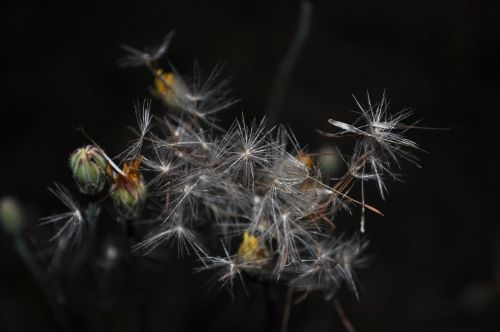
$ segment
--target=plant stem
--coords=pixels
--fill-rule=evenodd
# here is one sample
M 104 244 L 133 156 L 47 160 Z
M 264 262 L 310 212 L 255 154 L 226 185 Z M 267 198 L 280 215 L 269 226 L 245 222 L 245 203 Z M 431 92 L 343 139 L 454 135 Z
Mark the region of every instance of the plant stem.
M 64 331 L 71 331 L 69 325 L 61 306 L 57 302 L 52 292 L 47 278 L 33 256 L 24 238 L 20 235 L 15 237 L 14 238 L 14 242 L 17 252 L 32 275 L 37 281 L 44 294 L 53 314 L 54 317 Z
M 338 299 L 334 299 L 334 302 L 335 308 L 342 323 L 345 328 L 348 332 L 356 332 L 356 330 L 346 315 Z
M 292 304 L 293 294 L 294 294 L 294 290 L 292 287 L 288 287 L 287 289 L 283 313 L 282 321 L 281 332 L 287 332 L 288 330 L 288 325 L 290 318 Z
M 294 38 L 285 56 L 282 60 L 279 66 L 277 75 L 273 84 L 269 98 L 267 111 L 268 121 L 268 126 L 272 126 L 277 122 L 284 97 L 292 71 L 295 66 L 301 51 L 310 33 L 313 11 L 313 5 L 308 1 L 300 1 L 300 14 Z

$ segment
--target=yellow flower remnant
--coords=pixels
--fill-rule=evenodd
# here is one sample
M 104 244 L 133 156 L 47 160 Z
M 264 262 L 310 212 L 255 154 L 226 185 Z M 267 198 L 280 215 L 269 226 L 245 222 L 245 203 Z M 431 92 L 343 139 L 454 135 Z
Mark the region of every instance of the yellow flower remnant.
M 300 162 L 309 170 L 310 170 L 314 167 L 314 163 L 313 159 L 311 155 L 306 153 L 302 151 L 299 151 L 297 157 L 296 155 L 296 159 Z
M 183 99 L 188 95 L 188 91 L 183 80 L 175 75 L 173 72 L 165 72 L 161 69 L 156 69 L 155 85 L 156 93 L 160 96 L 169 107 L 178 108 L 183 105 Z
M 165 96 L 169 93 L 175 81 L 175 77 L 173 73 L 172 72 L 168 72 L 164 73 L 162 69 L 157 69 L 156 74 L 155 82 L 155 86 L 156 90 L 160 95 Z
M 114 174 L 113 181 L 110 190 L 110 195 L 116 208 L 124 218 L 128 219 L 137 217 L 141 209 L 145 199 L 146 193 L 146 188 L 141 174 L 139 171 L 139 167 L 142 160 L 142 156 L 132 161 L 125 162 L 123 166 L 123 175 L 119 174 Z
M 263 267 L 267 262 L 269 258 L 269 253 L 266 249 L 260 242 L 258 238 L 254 235 L 250 234 L 246 231 L 243 236 L 243 240 L 238 250 L 237 254 L 240 259 L 245 263 L 255 265 L 259 267 Z

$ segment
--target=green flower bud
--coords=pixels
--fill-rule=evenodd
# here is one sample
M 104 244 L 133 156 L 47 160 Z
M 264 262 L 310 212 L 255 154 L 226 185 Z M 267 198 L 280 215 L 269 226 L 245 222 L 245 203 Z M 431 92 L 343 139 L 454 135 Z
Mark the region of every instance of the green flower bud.
M 11 235 L 16 236 L 20 234 L 22 230 L 23 226 L 23 214 L 21 208 L 17 202 L 13 199 L 9 197 L 5 197 L 0 200 L 0 222 L 5 231 Z
M 331 177 L 340 175 L 339 172 L 342 171 L 342 160 L 337 150 L 330 146 L 324 146 L 320 151 L 320 155 L 321 155 L 319 163 L 320 169 L 322 174 L 323 174 L 327 177 Z
M 72 153 L 69 159 L 70 167 L 72 171 L 74 180 L 77 184 L 80 191 L 85 194 L 95 194 L 103 190 L 106 183 L 106 172 L 107 162 L 103 155 L 102 150 L 89 144 L 88 146 L 78 149 Z
M 140 159 L 130 162 L 126 162 L 123 168 L 123 173 L 126 175 L 117 174 L 110 188 L 110 196 L 119 214 L 126 219 L 132 219 L 138 217 L 142 209 L 146 196 L 146 186 L 141 175 L 138 170 Z

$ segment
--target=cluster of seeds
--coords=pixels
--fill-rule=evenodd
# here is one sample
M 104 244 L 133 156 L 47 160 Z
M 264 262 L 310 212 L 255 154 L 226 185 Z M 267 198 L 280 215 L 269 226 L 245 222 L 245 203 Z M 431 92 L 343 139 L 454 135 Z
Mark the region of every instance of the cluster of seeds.
M 270 127 L 264 121 L 237 119 L 227 131 L 217 125 L 216 113 L 234 105 L 236 100 L 228 97 L 227 81 L 217 81 L 221 67 L 216 67 L 205 81 L 201 79 L 201 72 L 196 64 L 192 78 L 183 77 L 170 63 L 167 71 L 159 66 L 159 60 L 165 56 L 173 35 L 169 33 L 159 47 L 145 52 L 126 46 L 127 56 L 120 62 L 126 66 L 145 66 L 155 78 L 150 92 L 166 107 L 157 118 L 152 117 L 150 101 L 136 106 L 137 124 L 136 137 L 120 155 L 111 159 L 97 143 L 78 149 L 70 155 L 70 166 L 79 191 L 84 194 L 103 197 L 101 203 L 109 197 L 114 207 L 116 221 L 141 229 L 143 236 L 130 250 L 148 255 L 165 242 L 176 246 L 179 255 L 194 254 L 200 262 L 199 270 L 217 270 L 217 280 L 231 289 L 236 279 L 281 282 L 302 291 L 322 290 L 330 298 L 344 282 L 357 294 L 354 270 L 363 264 L 362 252 L 366 246 L 360 235 L 339 235 L 335 220 L 340 210 L 359 207 L 361 214 L 360 233 L 364 232 L 365 209 L 381 213 L 365 202 L 364 183 L 374 182 L 383 198 L 386 191 L 385 179 L 398 177 L 391 165 L 399 166 L 399 159 L 406 159 L 416 164 L 416 157 L 407 149 L 418 149 L 416 144 L 402 135 L 413 126 L 401 124 L 410 114 L 402 112 L 392 116 L 387 114 L 388 105 L 384 97 L 380 103 L 372 104 L 369 97 L 367 107 L 358 103 L 360 119 L 353 125 L 330 119 L 330 123 L 339 130 L 334 133 L 321 133 L 328 137 L 352 136 L 356 138 L 354 150 L 347 157 L 339 152 L 338 157 L 345 162 L 347 171 L 341 178 L 330 179 L 321 174 L 317 158 L 302 148 L 289 128 L 281 125 Z M 54 223 L 59 227 L 54 239 L 63 244 L 62 248 L 85 241 L 84 229 L 88 218 L 66 189 L 57 185 L 53 191 L 71 211 L 46 218 L 45 223 Z M 354 187 L 360 188 L 360 199 L 351 196 Z

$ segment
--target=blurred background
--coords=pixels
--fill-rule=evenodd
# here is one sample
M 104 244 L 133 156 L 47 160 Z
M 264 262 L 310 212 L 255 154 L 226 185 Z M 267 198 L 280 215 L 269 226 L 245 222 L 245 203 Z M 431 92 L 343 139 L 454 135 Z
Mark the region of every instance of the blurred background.
M 292 73 L 279 121 L 289 124 L 301 142 L 315 151 L 333 142 L 317 134 L 316 129 L 331 130 L 326 120 L 331 117 L 348 122 L 355 119 L 353 94 L 363 101 L 368 90 L 375 101 L 385 91 L 394 112 L 410 106 L 425 126 L 446 128 L 450 131 L 415 131 L 409 135 L 427 151 L 419 154 L 423 168 L 404 165 L 404 182 L 390 183 L 386 202 L 375 197 L 370 202 L 384 212 L 385 216 L 368 215 L 367 228 L 371 266 L 359 272 L 360 300 L 347 291 L 339 293 L 343 308 L 358 331 L 500 331 L 500 229 L 498 212 L 499 113 L 500 1 L 431 0 L 407 1 L 348 0 L 315 2 L 311 34 Z M 153 78 L 144 68 L 119 68 L 116 61 L 124 54 L 118 45 L 123 43 L 137 47 L 157 44 L 172 29 L 178 30 L 168 55 L 181 73 L 190 74 L 195 57 L 207 71 L 219 62 L 226 62 L 222 76 L 230 76 L 233 95 L 243 100 L 220 116 L 224 127 L 243 111 L 247 117 L 264 116 L 275 74 L 295 33 L 300 6 L 297 1 L 87 1 L 82 2 L 54 1 L 3 1 L 0 7 L 2 97 L 0 143 L 1 169 L 0 195 L 13 195 L 22 203 L 28 217 L 27 242 L 43 256 L 49 238 L 37 224 L 36 218 L 60 211 L 59 203 L 46 189 L 55 181 L 71 185 L 67 157 L 75 148 L 89 141 L 76 129 L 82 127 L 112 155 L 120 151 L 131 136 L 125 127 L 134 123 L 133 103 L 146 97 Z M 269 316 L 260 288 L 249 285 L 249 298 L 242 289 L 236 289 L 234 302 L 225 290 L 207 286 L 209 274 L 192 274 L 193 260 L 177 261 L 175 255 L 140 274 L 141 296 L 127 287 L 127 269 L 117 273 L 104 285 L 85 275 L 74 275 L 74 284 L 86 279 L 85 295 L 67 295 L 67 305 L 75 331 L 158 331 L 265 330 Z M 0 331 L 60 331 L 39 286 L 20 259 L 11 237 L 3 231 L 0 235 Z M 333 304 L 318 294 L 293 307 L 289 331 L 344 331 Z M 144 305 L 135 308 L 137 296 Z M 103 292 L 110 302 L 100 302 Z

